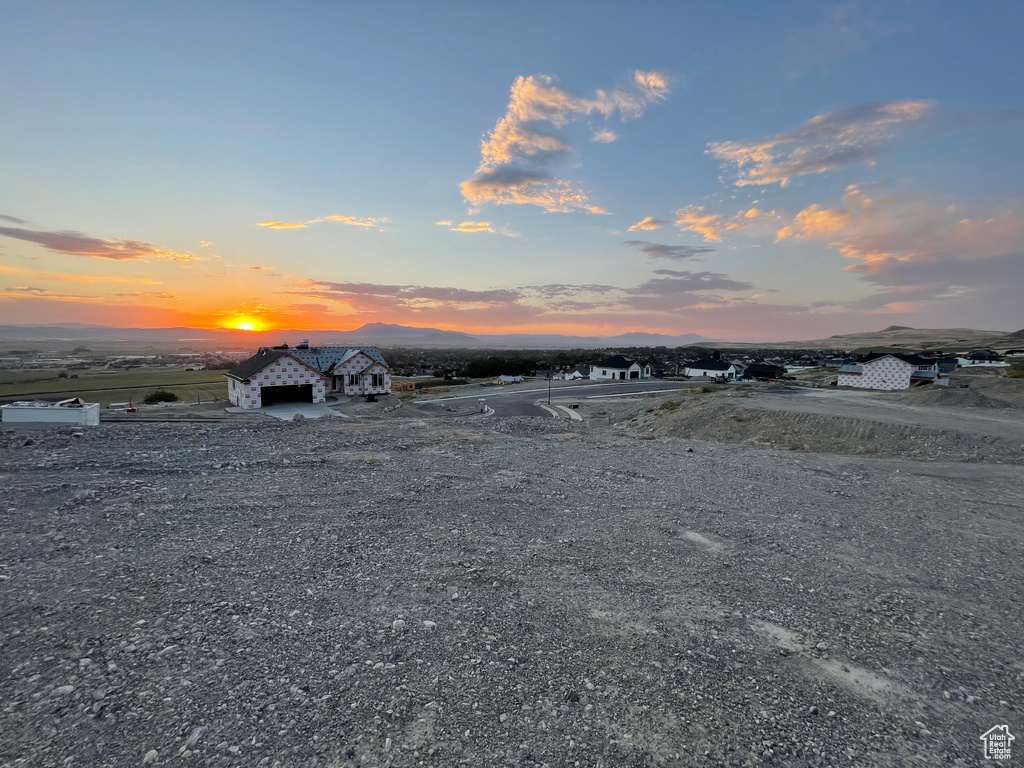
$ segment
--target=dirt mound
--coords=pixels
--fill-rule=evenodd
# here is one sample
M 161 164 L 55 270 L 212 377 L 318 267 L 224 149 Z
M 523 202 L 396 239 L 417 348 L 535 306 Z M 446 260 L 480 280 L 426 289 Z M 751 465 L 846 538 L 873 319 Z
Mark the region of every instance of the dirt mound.
M 737 443 L 764 448 L 821 453 L 974 462 L 989 460 L 995 455 L 1004 463 L 1024 463 L 1024 445 L 997 437 L 853 418 L 786 411 L 744 408 L 734 403 L 718 401 L 671 410 L 665 409 L 638 414 L 620 424 L 621 428 L 640 437 L 666 436 Z
M 909 404 L 929 406 L 983 408 L 1007 408 L 1014 406 L 1008 401 L 994 398 L 976 389 L 971 388 L 945 387 L 928 386 L 914 389 L 897 394 L 893 399 Z

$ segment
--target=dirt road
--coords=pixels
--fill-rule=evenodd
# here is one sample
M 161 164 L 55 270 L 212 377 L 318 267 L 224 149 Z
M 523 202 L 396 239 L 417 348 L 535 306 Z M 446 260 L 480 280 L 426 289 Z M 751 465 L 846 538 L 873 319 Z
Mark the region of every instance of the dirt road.
M 887 399 L 885 395 L 846 390 L 788 387 L 758 391 L 755 397 L 736 400 L 737 405 L 744 408 L 783 411 L 856 419 L 911 426 L 933 430 L 952 430 L 1013 440 L 1024 441 L 1024 409 L 940 408 L 914 405 Z

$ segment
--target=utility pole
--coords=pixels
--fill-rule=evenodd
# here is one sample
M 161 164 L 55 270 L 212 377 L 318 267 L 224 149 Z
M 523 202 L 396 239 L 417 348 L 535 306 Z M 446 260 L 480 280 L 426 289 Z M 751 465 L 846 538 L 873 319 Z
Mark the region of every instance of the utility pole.
M 548 404 L 550 407 L 551 399 L 551 386 L 552 376 L 550 373 L 547 378 L 548 380 Z

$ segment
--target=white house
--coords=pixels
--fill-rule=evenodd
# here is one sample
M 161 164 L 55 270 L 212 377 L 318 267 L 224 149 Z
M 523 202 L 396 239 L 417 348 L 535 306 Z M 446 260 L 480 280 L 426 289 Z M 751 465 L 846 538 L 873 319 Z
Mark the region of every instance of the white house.
M 622 380 L 651 378 L 651 365 L 642 365 L 638 362 L 620 355 L 612 357 L 590 364 L 590 380 Z
M 329 393 L 349 396 L 390 394 L 391 390 L 391 371 L 377 347 L 310 347 L 307 340 L 297 346 L 262 347 L 256 354 L 227 373 L 230 403 L 239 407 L 250 409 L 281 402 L 301 402 L 324 403 Z
M 731 362 L 719 360 L 707 359 L 688 364 L 684 369 L 684 375 L 689 377 L 724 378 L 731 380 L 735 378 L 737 374 L 736 368 Z
M 932 384 L 942 386 L 948 386 L 948 379 L 939 374 L 938 361 L 922 358 L 916 355 L 903 353 L 877 353 L 866 356 L 860 363 L 843 365 L 839 370 L 837 385 L 878 390 L 894 390 L 907 389 L 913 384 Z
M 1008 368 L 1011 364 L 999 359 L 977 359 L 957 357 L 957 368 Z
M 577 366 L 574 370 L 557 373 L 553 376 L 553 380 L 564 380 L 571 381 L 589 378 L 590 366 L 585 364 Z

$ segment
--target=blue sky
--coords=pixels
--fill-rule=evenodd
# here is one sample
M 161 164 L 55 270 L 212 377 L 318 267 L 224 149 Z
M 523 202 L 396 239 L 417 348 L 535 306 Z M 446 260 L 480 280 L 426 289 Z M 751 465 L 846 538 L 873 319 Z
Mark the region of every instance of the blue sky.
M 643 330 L 753 339 L 805 338 L 899 325 L 1014 329 L 1024 326 L 1017 293 L 1024 280 L 1024 122 L 1020 83 L 1024 6 L 1018 3 L 560 3 L 187 3 L 39 2 L 6 8 L 0 47 L 0 322 L 79 321 L 105 324 L 346 328 L 374 320 L 484 332 L 521 330 L 591 334 Z

